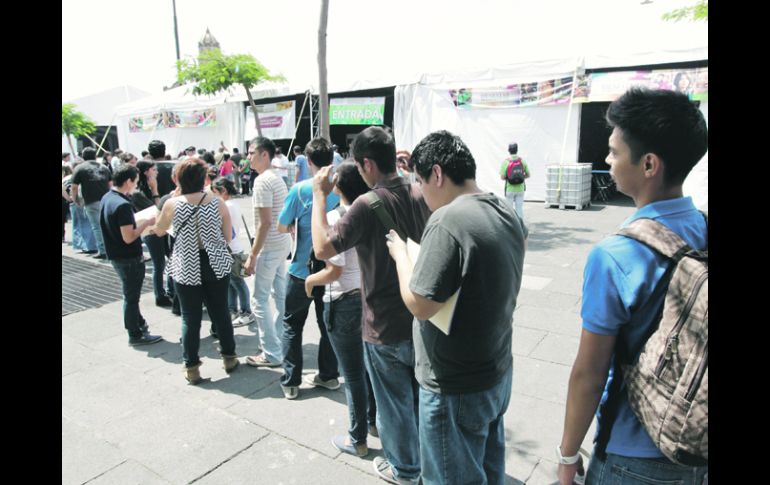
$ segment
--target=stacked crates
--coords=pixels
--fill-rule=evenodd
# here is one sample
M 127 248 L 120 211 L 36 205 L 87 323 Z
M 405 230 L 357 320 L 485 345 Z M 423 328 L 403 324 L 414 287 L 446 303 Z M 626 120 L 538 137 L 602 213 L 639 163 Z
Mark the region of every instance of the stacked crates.
M 550 165 L 546 167 L 546 207 L 558 206 L 561 210 L 569 206 L 573 207 L 578 211 L 590 205 L 591 191 L 592 163 L 579 163 L 576 164 Z M 561 185 L 558 184 L 561 171 Z

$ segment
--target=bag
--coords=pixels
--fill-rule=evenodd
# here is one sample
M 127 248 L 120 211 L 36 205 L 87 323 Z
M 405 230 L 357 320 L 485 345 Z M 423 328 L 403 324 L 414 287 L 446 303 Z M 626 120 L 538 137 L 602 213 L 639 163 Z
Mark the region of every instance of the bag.
M 661 452 L 674 462 L 689 466 L 701 466 L 707 464 L 708 456 L 708 250 L 694 251 L 680 237 L 658 222 L 648 219 L 640 219 L 620 231 L 620 235 L 632 238 L 650 247 L 673 261 L 672 277 L 667 289 L 659 324 L 644 345 L 638 361 L 632 365 L 622 366 L 630 406 Z
M 245 252 L 239 253 L 231 253 L 233 261 L 231 268 L 231 275 L 236 277 L 243 278 L 247 277 L 245 271 L 246 267 L 246 263 L 248 256 Z M 230 251 L 229 246 L 228 247 L 228 251 Z
M 517 157 L 512 159 L 511 159 L 508 165 L 506 173 L 506 180 L 509 184 L 516 185 L 524 183 L 525 177 L 525 172 L 521 157 Z

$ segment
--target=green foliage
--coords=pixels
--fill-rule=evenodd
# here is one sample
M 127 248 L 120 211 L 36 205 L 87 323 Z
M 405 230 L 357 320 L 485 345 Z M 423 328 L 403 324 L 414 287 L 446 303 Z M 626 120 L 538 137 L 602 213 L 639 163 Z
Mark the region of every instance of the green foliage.
M 84 114 L 75 110 L 75 105 L 71 104 L 62 104 L 62 134 L 64 135 L 77 137 L 90 134 L 96 131 L 96 124 Z
M 202 54 L 197 61 L 189 60 L 178 61 L 178 81 L 183 84 L 194 82 L 193 94 L 197 95 L 204 94 L 214 94 L 227 89 L 236 84 L 243 85 L 247 90 L 264 81 L 282 81 L 286 79 L 281 75 L 271 75 L 266 67 L 251 55 L 244 54 L 224 55 L 220 50 L 216 49 Z
M 708 5 L 707 0 L 700 0 L 698 3 L 692 6 L 674 10 L 663 15 L 663 19 L 666 20 L 679 21 L 688 18 L 693 21 L 708 21 Z

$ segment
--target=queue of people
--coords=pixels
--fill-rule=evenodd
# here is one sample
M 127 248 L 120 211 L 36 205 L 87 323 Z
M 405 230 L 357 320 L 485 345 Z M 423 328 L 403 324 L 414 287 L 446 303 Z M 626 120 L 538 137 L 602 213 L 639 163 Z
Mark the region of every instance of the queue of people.
M 304 380 L 312 386 L 336 389 L 343 374 L 349 415 L 348 431 L 330 438 L 335 449 L 361 458 L 368 454 L 367 435 L 379 435 L 385 455 L 372 461 L 378 477 L 393 484 L 505 483 L 505 438 L 503 419 L 509 404 L 513 378 L 512 325 L 522 280 L 528 233 L 519 197 L 529 170 L 512 143 L 500 174 L 512 196 L 504 199 L 482 190 L 476 183 L 476 160 L 461 138 L 443 130 L 429 134 L 410 152 L 398 151 L 391 131 L 369 126 L 354 139 L 350 161 L 335 162 L 335 149 L 325 138 L 312 139 L 296 158 L 302 165 L 291 181 L 274 142 L 261 136 L 250 141 L 245 159 L 254 178 L 252 201 L 255 232 L 250 249 L 234 243 L 241 231 L 231 199 L 238 193 L 233 176 L 236 164 L 223 154 L 219 170 L 209 174 L 209 165 L 193 151 L 173 169 L 178 185 L 171 195 L 158 193 L 152 162 L 118 165 L 108 188 L 104 168 L 91 164 L 74 171 L 71 191 L 62 190 L 63 203 L 80 195 L 98 255 L 105 254 L 124 283 L 124 323 L 131 346 L 158 343 L 139 312 L 137 282 L 145 274 L 139 238 L 143 236 L 156 268 L 152 245 L 173 231 L 172 249 L 157 249 L 159 278 L 153 273 L 156 303 L 164 301 L 163 268 L 167 256 L 172 291 L 181 308 L 184 376 L 191 385 L 201 383 L 199 350 L 202 307 L 205 302 L 228 374 L 240 366 L 232 328 L 253 323 L 259 328 L 261 353 L 244 359 L 252 367 L 282 367 L 281 388 L 287 400 L 298 398 L 303 366 L 302 333 L 312 301 L 320 334 L 317 373 Z M 556 448 L 560 484 L 567 485 L 585 470 L 578 451 L 595 413 L 600 431 L 585 483 L 701 483 L 709 470 L 702 456 L 672 457 L 662 452 L 656 436 L 645 428 L 618 382 L 627 364 L 637 358 L 656 323 L 665 295 L 658 285 L 667 276 L 668 259 L 630 238 L 614 234 L 595 246 L 586 265 L 582 307 L 583 332 L 570 379 L 562 442 Z M 701 112 L 681 93 L 633 88 L 610 105 L 606 118 L 613 128 L 607 161 L 620 190 L 632 197 L 638 210 L 630 220 L 654 219 L 684 239 L 693 251 L 707 251 L 707 223 L 681 189 L 684 178 L 708 149 L 708 132 Z M 159 215 L 136 223 L 133 209 L 156 205 Z M 434 323 L 449 300 L 456 301 L 446 327 Z M 244 278 L 255 276 L 252 310 Z M 520 184 L 511 176 L 511 167 L 521 172 Z M 277 313 L 269 314 L 271 294 Z M 414 242 L 421 246 L 417 254 L 409 249 Z

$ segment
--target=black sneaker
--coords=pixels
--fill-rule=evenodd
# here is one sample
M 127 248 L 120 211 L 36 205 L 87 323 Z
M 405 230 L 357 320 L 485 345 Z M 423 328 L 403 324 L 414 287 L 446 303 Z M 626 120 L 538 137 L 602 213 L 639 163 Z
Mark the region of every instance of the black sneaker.
M 164 339 L 160 336 L 156 336 L 148 334 L 143 335 L 140 337 L 133 337 L 129 339 L 129 346 L 136 346 L 152 344 L 156 343 Z
M 95 254 L 97 255 L 91 257 L 94 259 L 106 260 L 107 258 L 106 254 Z
M 173 301 L 166 296 L 164 296 L 160 298 L 156 298 L 155 302 L 156 306 L 163 307 L 172 307 L 173 305 Z

